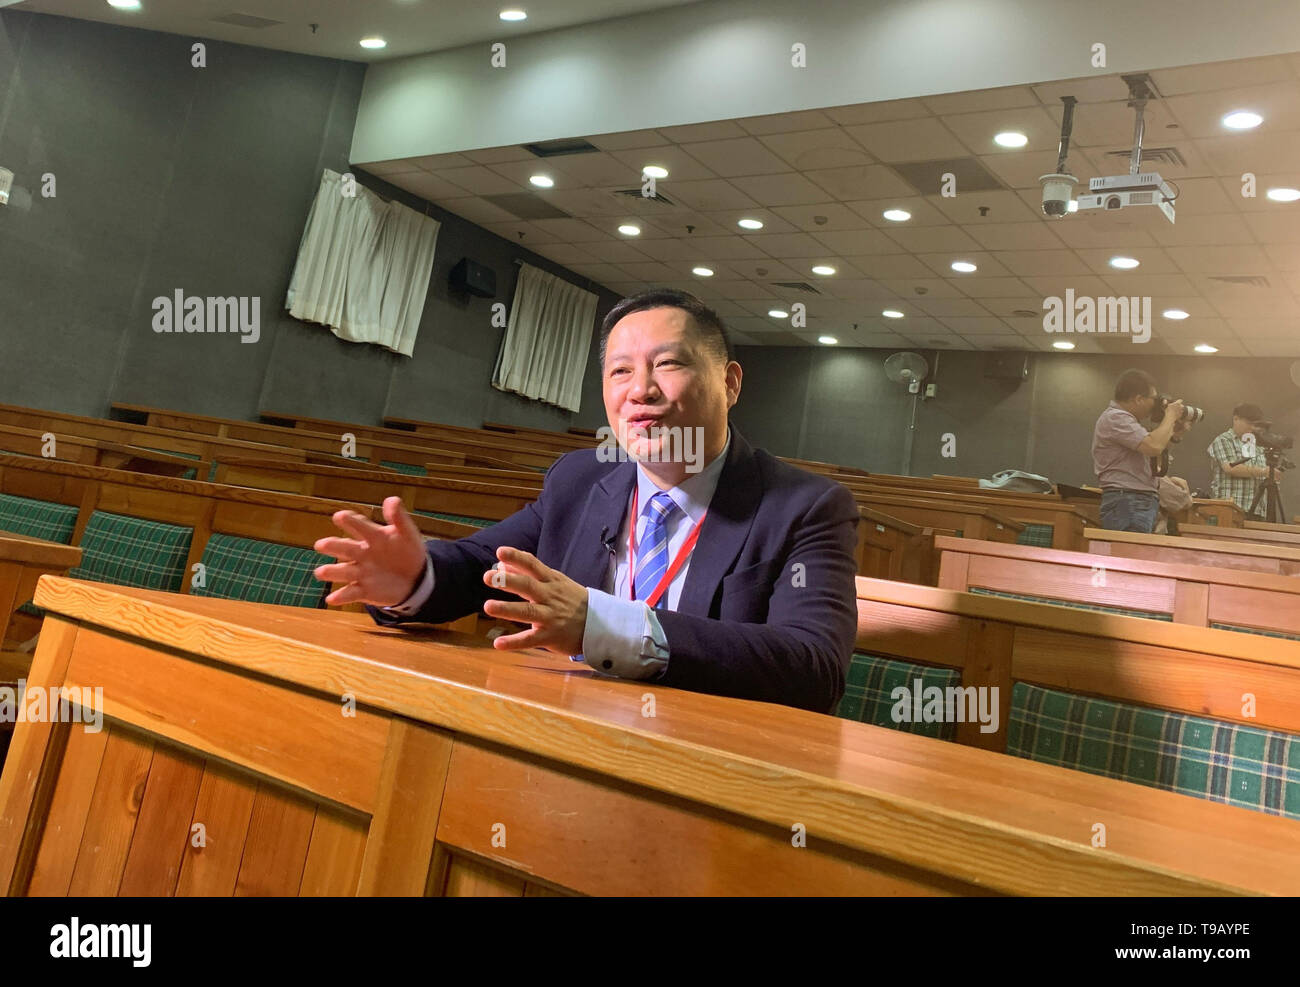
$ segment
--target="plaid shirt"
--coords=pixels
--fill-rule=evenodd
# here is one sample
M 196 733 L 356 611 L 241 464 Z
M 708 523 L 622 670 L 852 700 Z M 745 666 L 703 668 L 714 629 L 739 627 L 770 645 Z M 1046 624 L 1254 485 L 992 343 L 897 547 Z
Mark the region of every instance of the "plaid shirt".
M 1215 499 L 1231 499 L 1241 506 L 1243 511 L 1248 513 L 1260 481 L 1251 477 L 1240 477 L 1228 475 L 1223 468 L 1246 458 L 1242 441 L 1231 428 L 1214 438 L 1207 451 L 1212 461 L 1211 467 L 1212 473 L 1211 492 Z M 1267 464 L 1262 451 L 1257 448 L 1256 455 L 1243 465 L 1263 467 Z

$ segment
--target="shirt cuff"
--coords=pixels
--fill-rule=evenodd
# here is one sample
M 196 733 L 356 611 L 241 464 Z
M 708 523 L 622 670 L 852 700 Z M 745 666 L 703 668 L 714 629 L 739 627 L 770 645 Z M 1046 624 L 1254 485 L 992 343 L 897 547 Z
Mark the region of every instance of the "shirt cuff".
M 583 654 L 573 660 L 582 660 L 601 673 L 622 678 L 646 680 L 660 678 L 667 669 L 669 654 L 666 636 L 653 609 L 642 601 L 620 599 L 611 594 L 589 587 L 587 616 L 583 637 Z
M 384 612 L 391 615 L 409 617 L 416 615 L 432 595 L 434 587 L 434 572 L 431 558 L 426 555 L 426 564 L 424 576 L 414 592 L 407 600 L 396 606 L 379 608 Z

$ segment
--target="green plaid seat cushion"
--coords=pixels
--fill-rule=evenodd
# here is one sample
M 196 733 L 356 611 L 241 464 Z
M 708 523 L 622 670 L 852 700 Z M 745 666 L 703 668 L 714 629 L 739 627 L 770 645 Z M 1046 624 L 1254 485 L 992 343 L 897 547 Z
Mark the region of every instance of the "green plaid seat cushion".
M 332 563 L 334 559 L 304 548 L 214 533 L 205 547 L 201 561 L 204 567 L 205 586 L 191 586 L 192 595 L 226 598 L 313 608 L 321 606 L 330 586 L 316 580 L 312 574 L 316 566 Z
M 381 460 L 381 465 L 405 474 L 419 476 L 427 476 L 427 471 L 423 466 L 392 461 Z
M 68 572 L 69 577 L 175 592 L 180 589 L 193 534 L 190 528 L 97 511 L 90 518 L 80 544 L 83 551 L 82 563 Z
M 1300 818 L 1300 737 L 1269 730 L 1082 696 L 1019 683 L 1014 686 L 1008 722 L 1007 753 L 1034 760 L 1291 818 Z
M 1207 524 L 1217 526 L 1219 520 L 1217 515 L 1209 515 L 1206 519 Z
M 0 530 L 26 535 L 64 544 L 71 544 L 78 512 L 76 507 L 33 499 L 4 494 L 0 494 Z
M 939 668 L 855 651 L 852 657 L 846 680 L 845 691 L 836 712 L 836 716 L 951 741 L 956 735 L 956 722 L 910 722 L 912 707 L 909 699 L 907 720 L 895 721 L 892 712 L 899 701 L 890 695 L 897 687 L 905 687 L 911 696 L 916 690 L 918 678 L 923 692 L 933 686 L 941 689 L 960 686 L 960 672 L 955 669 Z
M 1017 544 L 1051 548 L 1054 534 L 1054 526 L 1050 524 L 1030 523 L 1026 522 L 1024 528 L 1017 538 Z
M 1080 610 L 1172 622 L 1172 615 L 1168 614 L 1076 601 L 1063 600 L 1027 594 L 1006 592 L 972 586 L 968 591 L 973 594 L 983 595 L 1005 599 L 1067 607 Z
M 1214 628 L 1290 640 L 1300 640 L 1300 635 L 1274 630 L 1269 630 L 1241 625 L 1211 622 L 1210 626 Z
M 482 528 L 492 527 L 496 522 L 492 520 L 447 513 L 417 510 L 413 513 Z

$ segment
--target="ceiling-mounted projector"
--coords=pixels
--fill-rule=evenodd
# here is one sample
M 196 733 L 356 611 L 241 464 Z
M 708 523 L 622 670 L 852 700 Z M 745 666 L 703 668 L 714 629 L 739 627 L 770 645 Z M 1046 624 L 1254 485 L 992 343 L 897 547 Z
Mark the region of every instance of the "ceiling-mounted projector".
M 1090 194 L 1078 196 L 1078 212 L 1095 209 L 1114 210 L 1132 206 L 1157 206 L 1171 223 L 1175 222 L 1174 200 L 1177 196 L 1170 183 L 1162 179 L 1158 172 L 1143 173 L 1093 178 L 1089 180 Z

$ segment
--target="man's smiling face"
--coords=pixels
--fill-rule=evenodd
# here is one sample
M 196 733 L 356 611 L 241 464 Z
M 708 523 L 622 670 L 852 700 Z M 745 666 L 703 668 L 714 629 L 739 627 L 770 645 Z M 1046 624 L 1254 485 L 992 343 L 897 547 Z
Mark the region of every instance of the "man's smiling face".
M 662 307 L 627 314 L 613 327 L 606 342 L 603 370 L 603 394 L 608 423 L 629 456 L 645 463 L 664 460 L 669 452 L 661 429 L 701 427 L 704 431 L 705 462 L 711 461 L 725 445 L 728 412 L 740 392 L 740 365 L 719 358 L 694 329 L 690 314 L 680 308 Z M 662 472 L 675 476 L 678 471 L 669 469 Z

